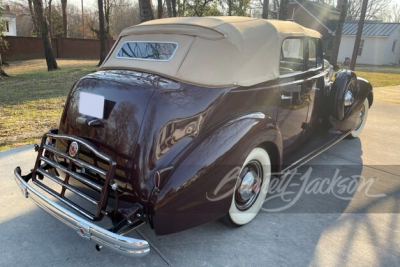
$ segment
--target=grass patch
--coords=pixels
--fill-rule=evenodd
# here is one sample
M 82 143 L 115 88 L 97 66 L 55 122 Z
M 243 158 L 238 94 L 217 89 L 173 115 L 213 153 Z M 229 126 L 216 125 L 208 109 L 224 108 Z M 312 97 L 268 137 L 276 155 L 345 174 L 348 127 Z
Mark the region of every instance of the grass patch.
M 35 60 L 12 62 L 10 67 L 4 67 L 5 71 L 12 77 L 0 81 L 0 150 L 35 142 L 39 140 L 42 135 L 52 127 L 58 127 L 59 122 L 65 101 L 68 93 L 75 82 L 80 78 L 96 70 L 95 65 L 99 62 L 94 60 L 65 60 L 59 59 L 57 61 L 61 69 L 60 70 L 48 72 L 45 60 Z
M 355 69 L 357 70 L 355 71 L 367 72 L 386 73 L 395 73 L 400 74 L 400 67 L 397 65 L 379 65 L 381 66 L 369 65 L 357 64 Z
M 361 77 L 366 79 L 375 87 L 384 87 L 400 85 L 400 73 L 386 73 L 378 72 L 360 71 L 356 70 L 357 77 Z

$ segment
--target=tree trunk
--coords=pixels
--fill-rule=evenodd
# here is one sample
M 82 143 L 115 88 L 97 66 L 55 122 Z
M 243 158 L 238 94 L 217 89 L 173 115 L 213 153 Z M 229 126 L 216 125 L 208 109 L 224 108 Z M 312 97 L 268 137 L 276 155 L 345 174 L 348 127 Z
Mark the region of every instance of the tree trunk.
M 7 73 L 6 74 L 2 68 L 3 63 L 2 60 L 1 53 L 0 55 L 0 81 L 2 78 L 2 76 L 9 77 L 10 77 Z
M 98 4 L 99 20 L 99 32 L 98 36 L 100 43 L 100 60 L 98 65 L 100 66 L 103 62 L 105 60 L 106 54 L 106 42 L 105 27 L 104 8 L 103 4 L 103 0 L 98 0 Z
M 159 19 L 163 17 L 163 2 L 162 0 L 158 0 L 158 14 L 157 18 Z
M 38 21 L 39 26 L 43 41 L 45 55 L 48 69 L 48 71 L 59 69 L 53 53 L 51 44 L 51 40 L 49 37 L 48 30 L 48 26 L 43 13 L 43 4 L 41 0 L 33 0 L 35 11 Z
M 337 3 L 336 8 L 340 10 L 341 10 L 342 4 L 342 0 L 337 0 Z
M 107 39 L 110 34 L 110 23 L 111 7 L 112 3 L 111 5 L 110 0 L 104 0 L 104 8 L 105 26 L 105 34 Z
M 368 6 L 368 0 L 363 0 L 362 5 L 362 7 L 360 17 L 358 24 L 358 27 L 355 42 L 352 55 L 350 66 L 350 70 L 354 71 L 357 59 L 358 52 L 361 40 L 364 23 Z
M 166 0 L 167 10 L 168 17 L 172 17 L 172 7 L 171 0 Z
M 181 14 L 180 12 L 180 16 L 185 16 L 186 6 L 187 0 L 183 0 Z
M 265 0 L 263 1 L 263 5 L 262 18 L 264 19 L 268 19 L 269 7 L 269 0 Z
M 171 0 L 172 8 L 172 13 L 173 17 L 177 17 L 177 11 L 176 4 L 176 0 Z
M 28 0 L 28 4 L 30 13 L 32 20 L 36 33 L 37 36 L 40 36 L 40 33 L 37 21 L 37 17 L 34 11 L 33 4 L 32 5 L 32 0 Z
M 61 0 L 62 8 L 63 27 L 63 37 L 66 38 L 68 37 L 68 29 L 67 8 L 67 0 Z
M 182 8 L 181 4 L 181 0 L 176 0 L 177 2 L 177 15 L 178 17 L 181 16 L 181 8 Z
M 48 3 L 48 18 L 49 30 L 48 28 L 49 32 L 50 38 L 53 38 L 52 29 L 52 13 L 51 15 L 52 11 L 52 0 L 49 0 Z
M 232 16 L 232 1 L 234 0 L 228 0 L 228 16 Z
M 287 6 L 289 2 L 289 0 L 282 0 L 280 1 L 279 14 L 278 19 L 281 20 L 286 20 L 288 16 L 288 10 Z
M 337 64 L 338 54 L 341 41 L 343 27 L 344 25 L 347 13 L 348 5 L 348 0 L 342 0 L 341 3 L 342 4 L 337 28 L 335 34 L 333 43 L 332 52 L 330 59 L 330 63 L 334 66 Z
M 155 19 L 154 18 L 152 7 L 151 0 L 139 0 L 140 18 L 142 23 L 143 22 Z

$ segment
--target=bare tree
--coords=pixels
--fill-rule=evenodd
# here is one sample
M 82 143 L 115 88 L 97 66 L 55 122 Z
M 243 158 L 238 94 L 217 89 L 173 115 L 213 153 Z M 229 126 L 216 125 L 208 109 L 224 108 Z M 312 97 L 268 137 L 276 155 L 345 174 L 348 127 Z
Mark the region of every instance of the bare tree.
M 273 12 L 271 12 L 271 17 L 274 19 L 278 19 L 279 10 L 280 6 L 280 1 L 278 0 L 273 0 Z
M 340 2 L 338 0 L 338 5 L 340 4 L 342 5 L 339 7 L 340 6 L 336 7 L 341 9 L 340 14 L 340 15 L 337 28 L 335 34 L 334 40 L 333 43 L 332 52 L 330 60 L 330 63 L 335 66 L 337 63 L 338 54 L 340 46 L 343 28 L 347 13 L 348 5 L 348 0 L 340 0 Z
M 158 0 L 158 14 L 157 18 L 159 19 L 163 17 L 163 2 L 162 0 Z
M 68 25 L 67 8 L 67 0 L 61 0 L 62 8 L 63 27 L 63 37 L 66 38 L 67 38 L 68 34 Z
M 131 0 L 117 0 L 113 9 L 112 14 L 110 17 L 110 36 L 116 37 L 124 29 L 130 26 L 135 25 L 140 23 L 139 13 L 138 2 L 134 2 L 133 4 Z
M 50 37 L 51 38 L 53 38 L 52 27 L 52 0 L 49 0 L 48 3 L 48 25 L 49 25 L 48 29 Z
M 388 20 L 388 21 L 393 22 L 398 22 L 396 23 L 400 22 L 400 5 L 398 4 L 394 4 L 390 9 Z
M 34 11 L 33 3 L 32 1 L 34 0 L 28 0 L 28 4 L 30 13 L 32 20 L 36 33 L 37 36 L 40 36 L 40 32 L 37 21 L 37 17 Z
M 177 17 L 177 5 L 176 7 L 177 3 L 176 0 L 171 0 L 172 9 L 172 13 L 173 17 Z
M 167 11 L 168 17 L 172 17 L 173 16 L 172 13 L 172 5 L 171 0 L 165 0 L 167 7 Z
M 151 0 L 139 0 L 140 18 L 142 23 L 143 22 L 155 19 L 154 18 L 152 7 Z
M 3 32 L 5 31 L 3 23 L 0 23 L 0 81 L 2 78 L 2 76 L 9 77 L 4 71 L 2 68 L 3 63 L 2 60 L 1 53 L 3 49 L 7 48 L 8 44 L 7 43 L 3 38 Z M 0 11 L 0 16 L 1 18 L 2 14 Z
M 232 4 L 233 0 L 227 0 L 228 10 L 228 16 L 232 16 L 233 2 Z
M 198 17 L 207 16 L 218 16 L 222 15 L 218 8 L 217 3 L 218 5 L 218 1 L 214 0 L 186 0 L 185 2 L 184 0 L 184 5 L 183 16 L 194 16 Z M 233 11 L 232 9 L 232 13 L 233 15 Z
M 43 5 L 42 0 L 33 0 L 33 1 L 35 12 L 43 41 L 44 49 L 48 71 L 59 69 L 53 53 L 51 44 L 51 40 L 49 37 L 48 30 L 48 26 L 43 13 Z
M 377 16 L 377 19 L 381 20 L 385 22 L 389 22 L 396 23 L 400 22 L 400 5 L 396 3 L 386 8 L 381 10 Z
M 186 11 L 187 0 L 182 0 L 182 4 L 179 4 L 179 7 L 178 16 L 184 16 Z
M 113 0 L 104 0 L 104 14 L 106 26 L 105 31 L 107 39 L 110 35 L 110 19 L 113 8 L 116 6 L 116 2 Z
M 371 20 L 376 19 L 378 18 L 382 10 L 384 10 L 388 8 L 391 2 L 391 0 L 369 0 L 365 19 L 367 20 Z M 362 4 L 363 0 L 353 0 L 349 2 L 347 17 L 348 20 L 358 20 L 360 17 Z
M 278 19 L 281 20 L 286 20 L 288 17 L 288 6 L 287 8 L 289 1 L 290 0 L 281 0 L 280 3 L 279 8 L 279 12 Z
M 105 59 L 106 55 L 106 43 L 105 24 L 104 11 L 103 0 L 98 0 L 98 7 L 99 23 L 99 27 L 98 36 L 100 43 L 100 55 L 99 66 L 102 64 Z
M 268 19 L 269 7 L 269 0 L 263 0 L 263 4 L 262 7 L 263 5 L 262 14 L 262 18 L 264 19 Z

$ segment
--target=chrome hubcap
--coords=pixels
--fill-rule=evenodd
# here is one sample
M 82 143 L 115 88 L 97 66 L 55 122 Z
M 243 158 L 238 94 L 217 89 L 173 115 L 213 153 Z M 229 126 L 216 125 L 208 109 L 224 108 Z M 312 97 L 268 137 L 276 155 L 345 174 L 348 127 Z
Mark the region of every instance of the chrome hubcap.
M 365 105 L 363 105 L 359 113 L 357 125 L 355 129 L 355 131 L 356 131 L 360 128 L 362 124 L 364 119 L 365 109 Z
M 238 209 L 243 211 L 249 209 L 254 203 L 261 190 L 262 182 L 262 168 L 261 164 L 257 161 L 250 161 L 243 169 L 240 175 L 239 180 L 240 184 L 237 187 L 235 194 L 235 202 Z
M 354 100 L 354 98 L 353 94 L 349 89 L 345 94 L 344 104 L 345 106 L 349 106 L 353 104 Z

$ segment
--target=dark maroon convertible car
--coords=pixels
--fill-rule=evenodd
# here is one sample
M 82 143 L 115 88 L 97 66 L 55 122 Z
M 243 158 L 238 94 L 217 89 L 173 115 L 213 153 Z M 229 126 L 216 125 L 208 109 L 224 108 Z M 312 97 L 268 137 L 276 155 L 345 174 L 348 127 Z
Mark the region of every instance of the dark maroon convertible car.
M 170 234 L 221 218 L 230 225 L 237 226 L 246 224 L 253 220 L 264 203 L 271 175 L 277 176 L 306 162 L 345 137 L 356 138 L 365 125 L 369 109 L 373 102 L 372 85 L 348 70 L 339 71 L 331 83 L 331 71 L 324 63 L 320 34 L 292 22 L 236 17 L 212 17 L 207 18 L 176 18 L 156 20 L 125 29 L 98 71 L 80 79 L 69 93 L 59 127 L 45 134 L 40 145 L 36 145 L 37 157 L 30 174 L 22 175 L 19 166 L 15 170 L 15 177 L 25 196 L 67 225 L 73 228 L 85 239 L 94 241 L 98 249 L 105 247 L 133 256 L 144 256 L 150 251 L 149 243 L 125 235 L 145 222 L 159 235 Z

